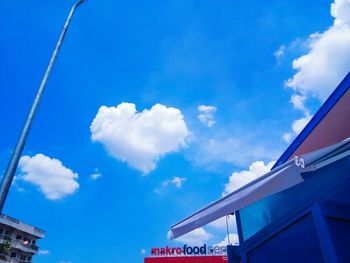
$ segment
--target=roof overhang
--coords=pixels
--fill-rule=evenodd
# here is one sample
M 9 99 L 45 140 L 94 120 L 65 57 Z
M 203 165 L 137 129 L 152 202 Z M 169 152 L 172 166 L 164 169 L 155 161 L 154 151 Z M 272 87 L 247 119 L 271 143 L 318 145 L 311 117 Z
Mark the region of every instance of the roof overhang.
M 296 185 L 304 181 L 301 174 L 307 172 L 314 171 L 332 163 L 346 156 L 350 155 L 350 138 L 341 142 L 321 149 L 304 155 L 300 157 L 297 156 L 237 190 L 221 198 L 177 223 L 171 226 L 171 238 L 177 238 L 193 230 L 203 226 L 222 217 L 233 213 L 255 202 Z
M 216 201 L 174 225 L 171 228 L 172 238 L 178 237 L 215 220 L 221 217 L 232 213 L 257 201 L 275 193 L 282 191 L 303 181 L 301 174 L 305 172 L 318 169 L 335 161 L 349 154 L 349 139 L 345 139 L 350 136 L 350 123 L 348 119 L 350 115 L 350 72 L 347 75 L 321 107 L 302 131 L 280 157 L 270 172 L 239 189 Z

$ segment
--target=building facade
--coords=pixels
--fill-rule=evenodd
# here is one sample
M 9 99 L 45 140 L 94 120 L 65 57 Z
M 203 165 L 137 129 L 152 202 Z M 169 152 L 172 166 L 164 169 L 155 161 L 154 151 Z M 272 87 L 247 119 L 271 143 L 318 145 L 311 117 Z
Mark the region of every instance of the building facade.
M 237 249 L 228 254 L 229 262 L 258 263 L 292 263 L 299 262 L 332 263 L 345 263 L 350 262 L 350 132 L 350 72 L 320 108 L 298 136 L 294 140 L 277 161 L 271 171 L 227 195 L 171 226 L 171 237 L 176 238 L 226 215 L 235 214 L 237 223 L 237 229 L 240 243 Z
M 37 240 L 43 238 L 45 234 L 44 231 L 28 224 L 26 224 L 14 218 L 1 214 L 0 217 L 0 263 L 28 263 L 32 262 L 33 256 L 38 253 Z
M 144 259 L 144 263 L 227 263 L 227 256 L 177 256 L 169 257 L 171 256 L 167 256 L 163 257 L 152 257 L 146 258 Z

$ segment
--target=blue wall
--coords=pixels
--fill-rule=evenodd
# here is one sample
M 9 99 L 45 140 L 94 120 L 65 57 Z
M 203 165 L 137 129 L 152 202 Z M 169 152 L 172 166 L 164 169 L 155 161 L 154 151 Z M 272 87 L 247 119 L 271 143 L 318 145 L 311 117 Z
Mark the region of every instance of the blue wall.
M 258 263 L 289 262 L 349 262 L 350 256 L 350 158 L 347 157 L 316 171 L 307 173 L 303 175 L 305 182 L 287 190 L 264 199 L 240 211 L 241 223 L 241 228 L 244 240 L 239 247 L 243 262 Z

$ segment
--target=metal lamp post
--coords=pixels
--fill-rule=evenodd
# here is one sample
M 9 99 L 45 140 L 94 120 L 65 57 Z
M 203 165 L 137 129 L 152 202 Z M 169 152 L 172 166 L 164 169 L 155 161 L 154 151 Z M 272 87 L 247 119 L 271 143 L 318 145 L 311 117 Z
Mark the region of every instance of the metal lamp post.
M 83 3 L 87 0 L 80 0 L 75 3 L 71 9 L 69 14 L 66 20 L 62 31 L 44 75 L 41 83 L 26 120 L 19 137 L 16 145 L 14 149 L 1 183 L 0 188 L 0 213 L 1 213 L 9 191 L 15 173 L 23 150 L 25 145 L 26 139 L 36 112 L 39 105 L 40 100 L 43 93 L 46 85 L 54 63 L 55 61 L 62 43 L 65 37 L 68 27 L 76 9 Z

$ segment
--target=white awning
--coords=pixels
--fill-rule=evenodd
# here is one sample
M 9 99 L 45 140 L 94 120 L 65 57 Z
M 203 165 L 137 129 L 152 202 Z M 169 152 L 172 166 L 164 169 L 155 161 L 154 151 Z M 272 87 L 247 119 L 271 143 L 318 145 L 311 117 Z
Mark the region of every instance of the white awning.
M 345 156 L 350 154 L 350 140 L 349 138 L 341 142 L 307 154 L 302 157 L 295 157 L 291 160 L 260 177 L 246 185 L 216 201 L 179 222 L 171 227 L 171 238 L 177 238 L 193 230 L 203 226 L 224 216 L 232 213 L 264 198 L 287 189 L 304 181 L 303 180 L 301 173 L 320 168 Z

